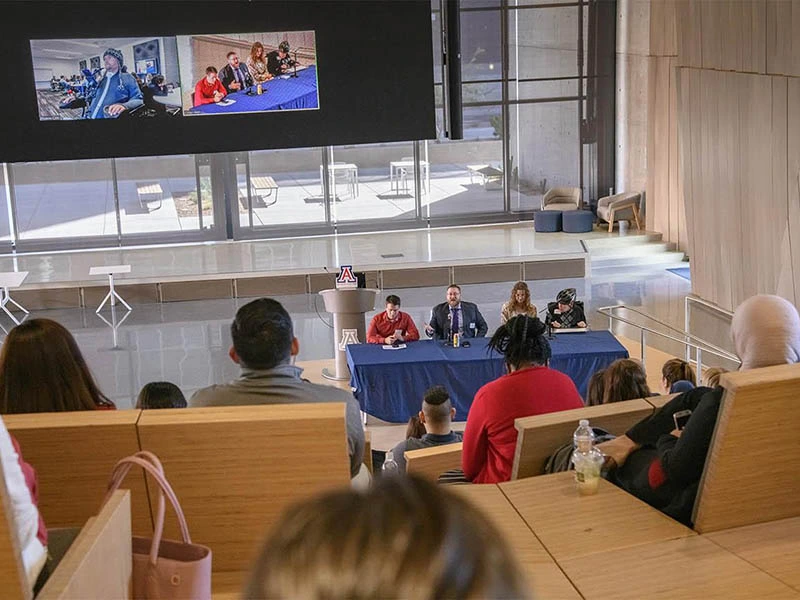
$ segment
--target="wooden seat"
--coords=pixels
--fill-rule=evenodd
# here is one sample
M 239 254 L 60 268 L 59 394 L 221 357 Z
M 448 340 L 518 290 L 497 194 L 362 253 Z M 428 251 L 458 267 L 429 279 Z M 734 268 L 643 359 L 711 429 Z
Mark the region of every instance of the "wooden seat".
M 798 391 L 800 387 L 800 363 L 724 374 L 720 381 L 725 390 L 694 508 L 694 529 L 704 533 L 791 517 L 800 516 L 800 479 L 797 466 L 798 432 L 800 428 L 800 412 L 798 408 Z
M 279 187 L 273 177 L 268 176 L 252 177 L 251 180 L 251 184 L 254 194 L 266 207 L 274 204 L 277 202 Z M 266 201 L 268 197 L 270 200 Z
M 219 408 L 198 408 L 143 411 L 138 423 L 138 431 L 142 449 L 154 452 L 162 460 L 166 474 L 182 505 L 193 541 L 207 545 L 213 550 L 213 571 L 242 571 L 251 563 L 267 531 L 289 504 L 332 488 L 349 485 L 350 473 L 345 424 L 345 405 L 336 403 L 315 404 L 242 406 Z M 165 536 L 175 538 L 178 534 L 174 518 L 168 517 Z M 151 502 L 154 509 L 157 499 L 151 486 Z
M 162 208 L 163 192 L 159 182 L 136 182 L 138 200 L 141 207 L 149 211 L 148 201 L 158 201 L 157 209 Z
M 116 410 L 112 411 L 91 411 L 5 415 L 4 420 L 8 429 L 20 444 L 24 457 L 37 470 L 39 485 L 39 508 L 48 527 L 82 527 L 88 519 L 96 514 L 104 497 L 113 466 L 119 460 L 140 450 L 136 427 L 140 410 Z M 123 485 L 132 491 L 132 517 L 134 532 L 146 536 L 152 532 L 152 520 L 145 490 L 144 474 L 132 472 Z

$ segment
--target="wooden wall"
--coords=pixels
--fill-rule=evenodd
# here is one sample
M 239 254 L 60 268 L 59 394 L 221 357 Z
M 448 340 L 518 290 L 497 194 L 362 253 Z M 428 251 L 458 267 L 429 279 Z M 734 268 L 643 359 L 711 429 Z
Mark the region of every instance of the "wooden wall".
M 648 91 L 649 107 L 647 225 L 686 248 L 691 258 L 693 292 L 730 310 L 755 293 L 777 293 L 800 303 L 800 0 L 651 0 L 651 60 Z

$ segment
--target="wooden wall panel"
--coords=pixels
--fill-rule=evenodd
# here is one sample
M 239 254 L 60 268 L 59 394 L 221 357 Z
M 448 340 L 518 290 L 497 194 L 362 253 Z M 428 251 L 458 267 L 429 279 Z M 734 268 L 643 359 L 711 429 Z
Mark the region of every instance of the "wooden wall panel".
M 702 60 L 701 64 L 704 69 L 721 69 L 723 61 L 722 55 L 723 35 L 728 26 L 727 17 L 729 1 L 725 0 L 718 0 L 710 2 L 704 1 L 700 3 L 701 26 L 700 47 Z
M 666 150 L 670 136 L 668 103 L 669 95 L 669 63 L 671 59 L 662 57 L 649 57 L 648 103 L 647 192 L 646 229 L 661 232 L 668 240 L 670 223 L 669 215 L 668 158 Z
M 668 241 L 676 243 L 678 248 L 685 251 L 687 247 L 685 215 L 681 171 L 681 164 L 679 159 L 678 144 L 677 81 L 677 60 L 674 56 L 669 59 L 669 110 L 670 126 L 669 149 L 669 187 L 670 209 L 669 213 L 670 227 Z
M 696 0 L 676 0 L 676 9 L 678 64 L 683 66 L 702 67 L 701 31 L 702 13 L 701 3 Z
M 650 56 L 677 56 L 677 48 L 676 0 L 658 0 L 650 3 Z
M 791 248 L 791 254 L 795 305 L 800 303 L 800 78 L 792 78 L 787 81 L 787 145 L 788 151 L 787 156 L 788 229 Z
M 800 38 L 794 37 L 800 33 L 796 28 L 795 20 L 800 20 L 800 16 L 795 16 L 800 10 L 800 0 L 767 0 L 766 32 L 767 46 L 766 50 L 767 72 L 771 74 L 794 75 L 800 75 L 794 68 L 796 64 L 795 56 L 800 50 Z
M 745 9 L 743 28 L 743 34 L 747 42 L 743 47 L 743 58 L 742 71 L 760 73 L 766 73 L 767 37 L 767 0 L 749 0 L 749 7 L 749 18 Z M 745 32 L 749 27 L 749 35 Z
M 717 218 L 716 223 L 719 237 L 716 241 L 717 247 L 715 254 L 714 271 L 712 280 L 717 304 L 728 307 L 733 304 L 733 285 L 739 278 L 741 259 L 740 234 L 743 215 L 741 211 L 729 209 L 740 205 L 739 193 L 740 189 L 739 170 L 735 167 L 739 146 L 738 95 L 735 90 L 740 77 L 731 73 L 721 73 L 715 91 L 716 97 L 708 106 L 708 110 L 717 112 L 719 120 L 719 128 L 716 134 L 718 150 L 715 154 L 719 167 L 714 174 L 717 179 L 711 184 L 717 188 L 716 202 L 712 202 Z

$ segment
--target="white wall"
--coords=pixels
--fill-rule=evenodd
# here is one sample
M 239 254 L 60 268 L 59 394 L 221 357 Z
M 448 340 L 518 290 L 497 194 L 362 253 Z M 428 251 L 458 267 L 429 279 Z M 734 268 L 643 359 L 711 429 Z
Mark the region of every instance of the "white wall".
M 37 58 L 34 63 L 34 70 L 37 89 L 50 89 L 49 79 L 53 76 L 59 77 L 63 75 L 68 78 L 72 75 L 78 73 L 78 60 L 41 59 Z

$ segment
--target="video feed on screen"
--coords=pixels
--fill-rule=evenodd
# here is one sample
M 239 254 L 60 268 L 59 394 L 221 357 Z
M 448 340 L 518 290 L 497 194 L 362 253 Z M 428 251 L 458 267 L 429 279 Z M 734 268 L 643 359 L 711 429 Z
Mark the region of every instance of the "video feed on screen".
M 36 40 L 30 41 L 40 120 L 112 119 L 138 117 L 169 117 L 180 116 L 182 95 L 176 37 L 143 37 L 139 38 L 72 39 Z
M 178 36 L 178 53 L 181 72 L 183 109 L 186 116 L 255 113 L 267 111 L 314 110 L 319 108 L 316 62 L 315 31 L 279 32 Z

